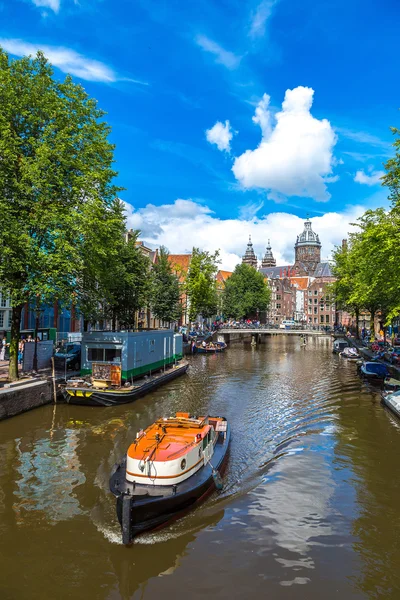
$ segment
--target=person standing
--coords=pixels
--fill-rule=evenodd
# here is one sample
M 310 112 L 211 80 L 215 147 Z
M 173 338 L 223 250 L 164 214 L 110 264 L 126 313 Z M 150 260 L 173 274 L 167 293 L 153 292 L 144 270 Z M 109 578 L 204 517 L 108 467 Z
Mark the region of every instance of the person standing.
M 6 341 L 6 338 L 4 337 L 1 342 L 0 353 L 0 360 L 3 361 L 5 360 Z

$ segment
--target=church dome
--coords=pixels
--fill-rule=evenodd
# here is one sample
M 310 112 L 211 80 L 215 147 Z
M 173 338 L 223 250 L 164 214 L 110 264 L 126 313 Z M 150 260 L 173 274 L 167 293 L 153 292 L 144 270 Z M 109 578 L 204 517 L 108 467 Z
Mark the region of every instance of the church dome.
M 304 229 L 302 233 L 297 236 L 295 247 L 304 246 L 315 246 L 320 248 L 321 245 L 318 234 L 317 234 L 312 230 L 312 226 L 311 221 L 307 219 L 304 224 Z

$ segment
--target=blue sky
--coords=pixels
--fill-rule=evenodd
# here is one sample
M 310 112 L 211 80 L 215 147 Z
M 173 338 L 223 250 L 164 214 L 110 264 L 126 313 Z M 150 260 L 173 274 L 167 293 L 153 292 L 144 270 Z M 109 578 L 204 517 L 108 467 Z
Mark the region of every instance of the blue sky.
M 360 0 L 282 0 L 156 1 L 134 0 L 0 0 L 0 43 L 14 57 L 42 48 L 56 67 L 57 78 L 70 71 L 107 112 L 115 145 L 119 184 L 127 189 L 121 196 L 128 204 L 129 224 L 140 228 L 150 244 L 166 243 L 174 253 L 189 250 L 192 243 L 209 247 L 221 247 L 224 265 L 230 268 L 245 246 L 251 232 L 259 255 L 270 236 L 279 261 L 291 260 L 294 232 L 302 229 L 301 221 L 308 211 L 325 247 L 326 256 L 349 228 L 347 224 L 366 208 L 385 204 L 387 195 L 378 182 L 384 163 L 391 154 L 392 135 L 388 127 L 399 125 L 399 80 L 396 73 L 399 6 L 394 0 L 364 2 Z

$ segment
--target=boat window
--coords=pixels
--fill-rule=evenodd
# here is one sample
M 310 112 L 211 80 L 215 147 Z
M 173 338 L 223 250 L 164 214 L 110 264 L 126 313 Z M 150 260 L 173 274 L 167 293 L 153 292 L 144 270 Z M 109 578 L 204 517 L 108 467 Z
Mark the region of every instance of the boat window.
M 88 360 L 89 362 L 96 361 L 104 361 L 104 349 L 102 348 L 88 348 Z
M 120 362 L 121 360 L 121 349 L 110 348 L 108 349 L 109 348 L 105 349 L 105 361 L 110 362 Z
M 203 439 L 203 451 L 206 447 L 208 442 L 207 436 L 206 435 Z

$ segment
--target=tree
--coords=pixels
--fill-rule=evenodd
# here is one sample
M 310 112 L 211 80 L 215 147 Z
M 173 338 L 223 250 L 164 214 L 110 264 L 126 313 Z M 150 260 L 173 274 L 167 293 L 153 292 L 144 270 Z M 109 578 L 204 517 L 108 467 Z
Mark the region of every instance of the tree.
M 161 245 L 158 255 L 158 259 L 153 268 L 152 310 L 156 317 L 162 321 L 170 323 L 178 320 L 182 314 L 182 310 L 180 302 L 180 295 L 181 295 L 178 277 L 173 272 L 172 267 L 168 259 L 169 254 L 166 248 Z
M 112 319 L 114 330 L 116 327 L 117 320 L 120 327 L 128 329 L 137 328 L 137 314 L 140 309 L 149 306 L 151 298 L 152 288 L 151 267 L 148 259 L 136 244 L 139 232 L 137 231 L 126 240 L 123 237 L 118 262 L 112 275 L 112 281 L 107 288 L 108 294 L 106 305 L 106 315 Z
M 193 248 L 191 261 L 186 279 L 186 292 L 190 303 L 189 312 L 189 318 L 192 322 L 199 314 L 203 317 L 211 317 L 216 313 L 218 305 L 218 298 L 216 282 L 217 265 L 219 261 L 219 251 L 212 253 L 195 248 Z
M 269 305 L 271 293 L 268 285 L 262 273 L 247 264 L 239 264 L 226 282 L 223 297 L 223 309 L 225 317 L 244 318 L 255 317 L 259 311 L 266 311 Z
M 110 211 L 118 189 L 113 183 L 115 172 L 112 168 L 114 147 L 107 139 L 110 129 L 103 119 L 105 113 L 97 107 L 97 102 L 89 97 L 81 86 L 74 84 L 70 75 L 62 82 L 54 81 L 52 68 L 40 51 L 34 59 L 28 57 L 12 61 L 0 47 L 0 279 L 2 288 L 10 292 L 12 311 L 9 379 L 14 380 L 18 375 L 17 357 L 22 306 L 30 299 L 37 299 L 39 304 L 57 301 L 69 305 L 75 298 L 85 267 L 90 273 L 95 269 L 87 266 L 93 259 L 84 248 L 92 222 L 87 215 L 96 209 L 102 213 L 102 220 L 97 224 L 100 231 L 107 230 Z

